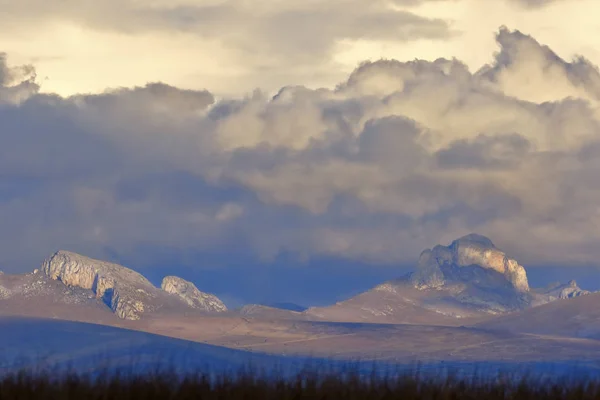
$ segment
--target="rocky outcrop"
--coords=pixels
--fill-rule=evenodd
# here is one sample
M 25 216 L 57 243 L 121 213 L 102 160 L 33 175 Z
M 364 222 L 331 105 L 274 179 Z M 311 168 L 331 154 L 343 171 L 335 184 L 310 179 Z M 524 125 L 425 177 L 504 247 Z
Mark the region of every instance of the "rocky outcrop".
M 167 276 L 162 280 L 161 289 L 168 293 L 178 296 L 192 308 L 204 311 L 215 312 L 220 312 L 227 311 L 225 304 L 217 297 L 211 294 L 202 292 L 192 283 L 176 276 Z
M 567 299 L 581 296 L 591 294 L 592 292 L 585 290 L 581 289 L 577 284 L 575 280 L 572 280 L 565 284 L 556 283 L 544 289 L 540 290 L 536 290 L 538 295 L 536 299 L 538 303 L 545 303 L 561 299 Z
M 154 286 L 141 274 L 120 265 L 92 259 L 78 254 L 66 251 L 59 251 L 43 262 L 41 269 L 43 273 L 52 279 L 60 281 L 68 286 L 90 289 L 96 297 L 103 300 L 106 305 L 110 307 L 118 317 L 130 320 L 137 320 L 145 310 L 145 303 L 151 299 Z
M 470 234 L 453 241 L 449 246 L 438 245 L 421 253 L 417 268 L 410 276 L 409 281 L 413 287 L 422 291 L 429 290 L 443 291 L 448 299 L 474 309 L 491 313 L 501 313 L 522 309 L 532 304 L 535 296 L 531 294 L 525 269 L 493 244 L 491 240 L 486 237 L 476 234 Z
M 450 258 L 452 256 L 444 257 L 443 252 L 446 248 L 437 249 L 442 246 L 437 246 L 433 251 L 430 249 L 426 249 L 421 253 L 416 271 L 412 274 L 411 279 L 414 286 L 419 289 L 437 289 L 442 287 L 445 283 L 444 273 L 442 272 L 439 260 L 443 260 L 445 258 Z
M 443 286 L 449 281 L 465 280 L 470 275 L 476 275 L 479 280 L 486 277 L 488 281 L 499 281 L 503 279 L 517 292 L 526 293 L 530 290 L 525 269 L 515 260 L 509 257 L 503 252 L 495 247 L 491 240 L 483 236 L 475 234 L 470 234 L 454 241 L 447 247 L 439 245 L 424 251 L 420 257 L 418 267 L 412 277 L 412 282 L 416 288 L 425 289 L 439 288 Z M 473 268 L 479 268 L 484 271 L 473 271 Z M 488 272 L 487 277 L 484 272 Z

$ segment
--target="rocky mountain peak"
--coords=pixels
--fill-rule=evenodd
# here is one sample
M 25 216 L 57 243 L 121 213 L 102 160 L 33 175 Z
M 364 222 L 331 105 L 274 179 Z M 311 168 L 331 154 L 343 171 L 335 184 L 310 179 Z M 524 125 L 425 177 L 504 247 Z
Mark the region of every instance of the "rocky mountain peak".
M 482 235 L 474 233 L 471 233 L 453 241 L 450 246 L 451 247 L 467 246 L 472 247 L 478 247 L 484 249 L 496 249 L 496 248 L 492 241 L 488 238 Z
M 578 286 L 575 280 L 571 280 L 566 284 L 570 287 L 574 287 L 572 288 L 578 287 Z
M 218 312 L 228 311 L 224 303 L 214 295 L 200 291 L 193 283 L 176 276 L 167 276 L 162 280 L 161 289 L 168 293 L 178 296 L 191 307 L 197 309 L 205 311 Z
M 43 262 L 41 269 L 41 273 L 53 280 L 59 281 L 67 286 L 91 290 L 96 298 L 101 300 L 120 318 L 132 320 L 140 319 L 143 314 L 151 312 L 186 312 L 191 309 L 212 312 L 219 312 L 227 310 L 226 306 L 214 295 L 202 292 L 192 283 L 175 276 L 167 276 L 163 280 L 160 288 L 155 287 L 149 280 L 139 273 L 120 265 L 90 258 L 71 252 L 62 250 L 57 252 Z
M 90 258 L 71 252 L 62 250 L 57 252 L 43 262 L 41 270 L 44 274 L 52 279 L 60 281 L 68 286 L 92 290 L 96 297 L 103 300 L 119 318 L 134 320 L 138 319 L 145 310 L 145 301 L 154 287 L 145 277 L 134 271 L 120 265 Z
M 502 314 L 521 310 L 559 300 L 586 295 L 591 292 L 580 289 L 573 280 L 565 284 L 558 283 L 543 289 L 530 289 L 525 269 L 502 251 L 487 237 L 477 234 L 470 234 L 452 241 L 448 246 L 438 245 L 423 251 L 420 255 L 417 267 L 412 273 L 384 283 L 349 299 L 327 307 L 311 307 L 303 313 L 310 318 L 352 322 L 372 322 L 432 324 L 444 324 L 451 320 L 478 317 L 488 314 Z M 255 309 L 243 310 L 249 313 Z
M 529 286 L 525 269 L 516 261 L 494 246 L 493 242 L 487 237 L 477 234 L 469 234 L 453 241 L 449 246 L 436 245 L 433 249 L 428 249 L 422 252 L 416 271 L 412 276 L 412 282 L 415 287 L 420 289 L 439 288 L 450 283 L 471 281 L 486 286 L 502 286 L 507 284 L 519 293 L 525 293 L 529 291 Z

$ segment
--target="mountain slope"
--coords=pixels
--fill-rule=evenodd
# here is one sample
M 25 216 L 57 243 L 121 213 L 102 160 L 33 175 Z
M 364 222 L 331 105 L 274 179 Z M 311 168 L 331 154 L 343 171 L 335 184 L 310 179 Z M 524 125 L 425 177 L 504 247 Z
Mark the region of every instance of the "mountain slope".
M 387 282 L 347 300 L 335 304 L 331 306 L 310 308 L 304 313 L 311 318 L 321 320 L 356 322 L 404 324 L 435 325 L 456 326 L 487 316 L 487 314 L 466 308 L 452 297 L 452 293 L 444 290 L 419 290 L 412 285 L 409 278 L 405 278 L 394 281 Z
M 97 299 L 91 290 L 67 286 L 61 282 L 52 279 L 44 274 L 40 270 L 36 270 L 31 273 L 18 275 L 4 274 L 0 275 L 0 315 L 20 315 L 25 316 L 70 319 L 79 319 L 91 321 L 98 321 L 98 323 L 111 323 L 119 320 L 101 299 Z
M 227 308 L 223 302 L 214 295 L 202 292 L 191 282 L 175 276 L 168 276 L 162 279 L 161 289 L 168 293 L 175 295 L 179 297 L 192 308 L 200 310 L 220 312 L 227 311 Z

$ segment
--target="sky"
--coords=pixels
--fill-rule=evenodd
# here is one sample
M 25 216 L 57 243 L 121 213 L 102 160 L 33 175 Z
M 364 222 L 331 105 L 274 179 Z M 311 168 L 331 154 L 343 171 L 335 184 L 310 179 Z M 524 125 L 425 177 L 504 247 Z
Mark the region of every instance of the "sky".
M 600 255 L 600 43 L 599 2 L 587 0 L 347 0 L 293 2 L 288 0 L 44 0 L 0 1 L 0 268 L 8 272 L 30 271 L 55 250 L 64 249 L 125 264 L 156 278 L 174 271 L 236 304 L 255 301 L 330 302 L 411 270 L 422 250 L 472 232 L 483 234 L 526 267 L 596 268 Z

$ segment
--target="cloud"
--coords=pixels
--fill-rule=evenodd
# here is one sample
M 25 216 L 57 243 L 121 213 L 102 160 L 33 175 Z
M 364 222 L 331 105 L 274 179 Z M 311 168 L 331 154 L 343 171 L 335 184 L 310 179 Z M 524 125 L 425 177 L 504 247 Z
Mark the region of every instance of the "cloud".
M 23 99 L 35 93 L 39 90 L 39 86 L 35 82 L 35 71 L 33 66 L 27 65 L 16 67 L 8 67 L 6 60 L 6 54 L 0 52 L 0 104 L 5 103 L 18 103 Z
M 560 1 L 567 1 L 565 0 L 510 0 L 517 4 L 518 4 L 527 8 L 539 8 L 547 6 Z
M 597 67 L 581 56 L 576 58 L 570 63 L 563 60 L 547 46 L 543 46 L 530 36 L 517 32 L 511 32 L 503 26 L 497 36 L 497 40 L 502 49 L 496 54 L 494 65 L 486 67 L 478 72 L 485 82 L 490 82 L 505 94 L 529 101 L 538 103 L 548 101 L 554 101 L 569 97 L 598 101 L 600 97 L 600 73 Z M 552 85 L 547 84 L 551 81 Z
M 489 169 L 512 169 L 528 157 L 531 147 L 530 142 L 518 134 L 489 136 L 483 135 L 477 137 L 470 141 L 463 139 L 453 142 L 448 148 L 440 150 L 436 153 L 438 164 L 441 168 L 459 168 L 472 169 L 476 168 Z
M 245 97 L 219 100 L 204 90 L 185 90 L 159 83 L 66 98 L 38 92 L 32 67 L 8 67 L 2 57 L 0 123 L 0 264 L 27 269 L 56 248 L 67 248 L 99 257 L 153 258 L 147 248 L 184 255 L 233 249 L 242 258 L 267 260 L 285 254 L 298 258 L 333 257 L 394 265 L 415 260 L 421 249 L 473 231 L 484 233 L 524 263 L 590 263 L 597 259 L 600 219 L 598 212 L 600 164 L 596 161 L 599 150 L 598 70 L 583 58 L 567 62 L 526 34 L 501 28 L 496 36 L 500 49 L 491 64 L 472 73 L 460 60 L 410 61 L 383 60 L 363 63 L 335 88 L 314 90 L 299 86 L 283 87 L 274 97 L 259 91 Z
M 131 35 L 159 33 L 176 35 L 187 34 L 218 43 L 233 52 L 236 58 L 248 68 L 279 72 L 284 67 L 295 69 L 310 67 L 310 63 L 331 63 L 332 49 L 342 40 L 353 40 L 360 39 L 402 42 L 418 39 L 437 39 L 446 38 L 456 33 L 449 26 L 448 21 L 423 17 L 405 9 L 391 8 L 387 1 L 379 0 L 366 3 L 356 0 L 345 0 L 292 2 L 273 0 L 259 3 L 240 0 L 212 1 L 201 0 L 168 2 L 162 1 L 145 2 L 109 0 L 104 2 L 56 1 L 25 0 L 21 2 L 0 1 L 3 12 L 0 23 L 6 22 L 10 29 L 18 29 L 13 22 L 19 20 L 21 26 L 44 25 L 55 23 L 68 23 L 99 31 Z

